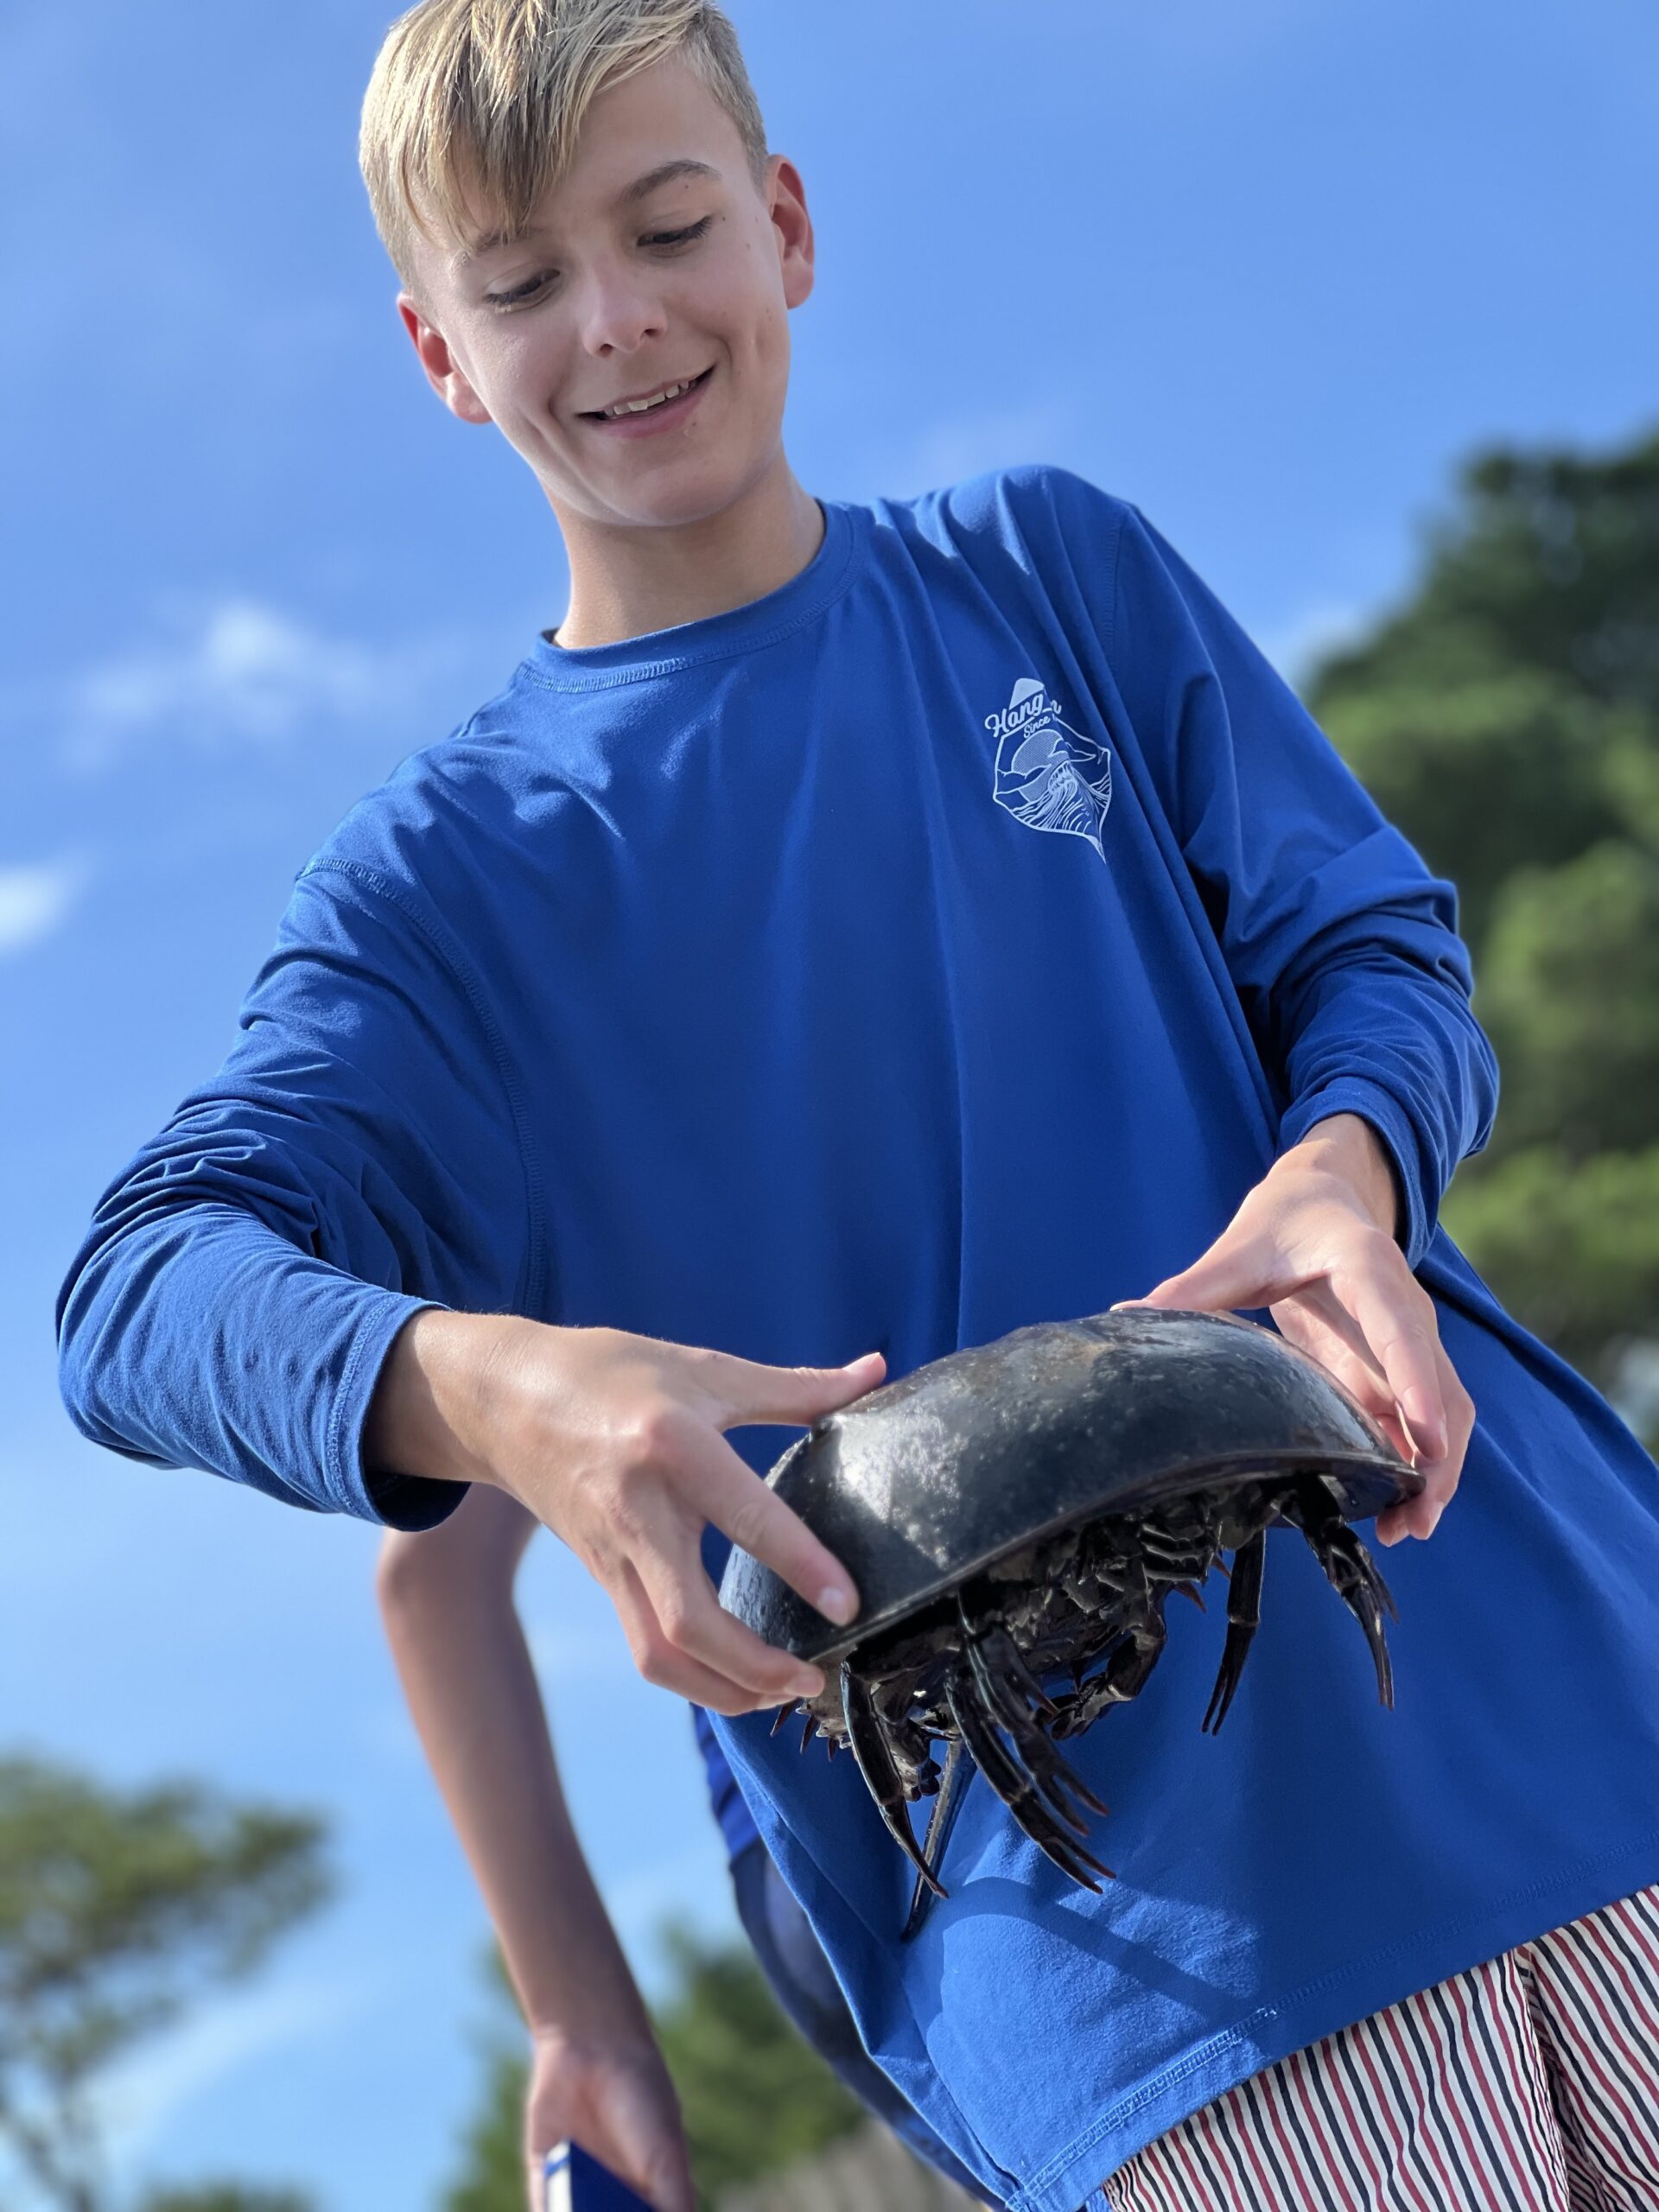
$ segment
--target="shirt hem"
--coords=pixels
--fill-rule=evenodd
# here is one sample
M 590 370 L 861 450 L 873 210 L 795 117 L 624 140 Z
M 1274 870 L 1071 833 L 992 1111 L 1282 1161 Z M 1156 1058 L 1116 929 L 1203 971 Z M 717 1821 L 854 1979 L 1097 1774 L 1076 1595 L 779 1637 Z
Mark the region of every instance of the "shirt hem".
M 416 1313 L 441 1306 L 439 1301 L 383 1290 L 370 1302 L 348 1351 L 331 1419 L 324 1479 L 334 1508 L 379 1525 L 423 1528 L 445 1516 L 457 1502 L 464 1486 L 456 1486 L 443 1510 L 425 1518 L 417 1506 L 413 1519 L 389 1520 L 372 1496 L 361 1462 L 361 1439 L 374 1389 L 393 1341 Z
M 1573 1865 L 1566 1872 L 1511 1893 L 1497 1904 L 1438 1927 L 1427 1942 L 1416 1935 L 1307 1985 L 1212 2037 L 1112 2107 L 1008 2198 L 1009 2212 L 1074 2212 L 1098 2199 L 1106 2178 L 1160 2135 L 1257 2072 L 1371 2014 L 1659 1881 L 1658 1827 L 1632 1843 Z

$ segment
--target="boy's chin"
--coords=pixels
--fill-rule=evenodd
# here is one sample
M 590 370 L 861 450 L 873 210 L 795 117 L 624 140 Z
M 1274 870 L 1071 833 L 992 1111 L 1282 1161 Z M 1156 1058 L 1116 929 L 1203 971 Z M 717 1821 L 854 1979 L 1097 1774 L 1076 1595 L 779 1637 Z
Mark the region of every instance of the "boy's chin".
M 669 529 L 705 523 L 737 506 L 755 481 L 753 471 L 700 469 L 680 481 L 613 486 L 593 505 L 584 502 L 576 512 L 588 521 L 607 528 Z M 551 502 L 563 522 L 563 503 L 555 495 Z

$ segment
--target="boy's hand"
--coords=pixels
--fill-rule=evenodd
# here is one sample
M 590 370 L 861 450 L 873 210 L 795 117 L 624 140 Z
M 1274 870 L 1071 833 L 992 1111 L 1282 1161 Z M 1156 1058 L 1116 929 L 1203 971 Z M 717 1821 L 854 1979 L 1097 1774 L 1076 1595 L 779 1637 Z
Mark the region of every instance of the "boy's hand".
M 746 1712 L 822 1691 L 821 1672 L 770 1646 L 721 1610 L 699 1556 L 702 1529 L 709 1522 L 772 1568 L 827 1617 L 844 1624 L 857 1612 L 858 1597 L 843 1567 L 726 1442 L 722 1431 L 749 1423 L 808 1424 L 875 1387 L 885 1370 L 879 1353 L 834 1370 L 774 1368 L 613 1330 L 558 1328 L 514 1317 L 465 1315 L 425 1309 L 403 1329 L 384 1368 L 364 1440 L 365 1465 L 490 1483 L 511 1493 L 569 1544 L 611 1595 L 640 1671 L 647 1679 L 725 1714 Z
M 1390 1166 L 1371 1128 L 1360 1117 L 1343 1114 L 1321 1123 L 1281 1158 L 1247 1197 L 1225 1231 L 1192 1267 L 1128 1304 L 1205 1312 L 1268 1308 L 1282 1335 L 1313 1357 L 1342 1382 L 1426 1478 L 1421 1496 L 1378 1516 L 1376 1536 L 1385 1546 L 1407 1535 L 1428 1537 L 1455 1490 L 1476 1411 L 1440 1345 L 1433 1302 L 1412 1274 L 1393 1234 L 1395 1202 Z
M 543 2212 L 543 2165 L 548 2149 L 566 2139 L 574 2139 L 659 2212 L 696 2212 L 678 2101 L 655 2042 L 595 2044 L 551 2031 L 537 2031 L 532 2037 L 524 2120 L 528 2194 L 532 2212 Z

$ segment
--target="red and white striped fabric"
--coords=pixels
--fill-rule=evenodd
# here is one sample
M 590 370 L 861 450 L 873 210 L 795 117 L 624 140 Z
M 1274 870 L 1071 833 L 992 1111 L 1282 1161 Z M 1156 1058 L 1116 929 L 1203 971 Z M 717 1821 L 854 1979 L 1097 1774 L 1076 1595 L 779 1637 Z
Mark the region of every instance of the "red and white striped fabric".
M 1154 2141 L 1105 2181 L 1104 2196 L 1113 2212 L 1659 2212 L 1659 1887 L 1609 1906 L 1373 2016 L 1254 2076 Z

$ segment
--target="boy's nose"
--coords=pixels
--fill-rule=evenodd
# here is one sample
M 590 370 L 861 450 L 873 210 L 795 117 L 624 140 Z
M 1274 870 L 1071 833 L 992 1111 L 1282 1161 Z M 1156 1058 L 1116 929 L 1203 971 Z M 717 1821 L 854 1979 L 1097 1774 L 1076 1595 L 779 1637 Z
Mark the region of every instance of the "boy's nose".
M 596 274 L 589 279 L 582 304 L 582 326 L 586 350 L 601 358 L 613 353 L 632 353 L 642 345 L 664 334 L 665 320 L 659 302 L 620 271 L 611 275 Z

